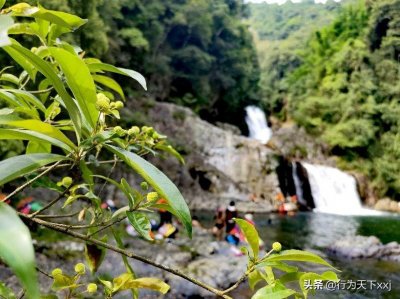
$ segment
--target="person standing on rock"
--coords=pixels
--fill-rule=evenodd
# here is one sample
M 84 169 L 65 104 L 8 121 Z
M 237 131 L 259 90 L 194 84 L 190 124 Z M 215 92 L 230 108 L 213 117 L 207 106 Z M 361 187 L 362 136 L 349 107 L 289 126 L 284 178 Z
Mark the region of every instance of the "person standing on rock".
M 228 234 L 234 229 L 235 225 L 235 223 L 233 219 L 238 217 L 238 213 L 234 201 L 231 201 L 225 212 L 225 219 L 226 233 Z
M 212 233 L 217 240 L 218 241 L 222 241 L 225 224 L 225 216 L 224 209 L 223 207 L 219 207 L 214 217 L 214 221 L 215 221 L 214 225 L 212 229 Z

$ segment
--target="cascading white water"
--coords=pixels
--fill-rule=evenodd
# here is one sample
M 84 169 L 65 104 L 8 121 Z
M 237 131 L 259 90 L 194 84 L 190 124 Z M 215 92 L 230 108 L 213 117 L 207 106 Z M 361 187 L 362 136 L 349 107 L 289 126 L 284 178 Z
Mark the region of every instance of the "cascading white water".
M 266 119 L 265 113 L 259 108 L 255 106 L 249 106 L 245 108 L 246 112 L 246 116 L 245 120 L 247 124 L 249 131 L 249 137 L 258 140 L 264 144 L 266 144 L 270 139 L 272 135 L 272 130 L 268 126 Z
M 301 182 L 297 174 L 297 166 L 296 162 L 293 161 L 292 164 L 292 175 L 295 187 L 297 199 L 299 203 L 306 206 L 307 204 L 307 203 L 304 199 L 303 194 L 303 190 L 301 184 Z
M 314 211 L 319 212 L 344 215 L 376 215 L 381 214 L 380 212 L 368 209 L 362 207 L 361 201 L 357 190 L 355 178 L 348 174 L 335 168 L 321 165 L 313 165 L 306 163 L 302 163 L 307 172 L 315 207 Z

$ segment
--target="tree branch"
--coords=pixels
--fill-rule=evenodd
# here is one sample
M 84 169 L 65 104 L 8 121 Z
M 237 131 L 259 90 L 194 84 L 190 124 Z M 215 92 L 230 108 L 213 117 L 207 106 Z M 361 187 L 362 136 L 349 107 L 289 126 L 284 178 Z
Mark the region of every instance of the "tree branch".
M 226 295 L 224 291 L 219 290 L 200 281 L 194 278 L 187 275 L 180 271 L 158 263 L 151 260 L 145 257 L 138 255 L 133 252 L 122 249 L 105 242 L 87 236 L 73 231 L 69 231 L 68 228 L 61 227 L 56 224 L 49 222 L 36 218 L 30 218 L 29 216 L 19 213 L 20 216 L 40 225 L 48 228 L 62 233 L 98 246 L 103 247 L 132 259 L 134 259 L 153 266 L 160 269 L 173 274 L 182 278 L 222 298 L 227 299 L 232 299 L 230 296 Z
M 53 169 L 57 167 L 63 160 L 60 160 L 51 166 L 41 173 L 17 188 L 7 196 L 4 199 L 0 200 L 0 202 L 4 202 L 11 198 L 13 196 L 20 192 L 27 187 L 40 178 L 51 171 Z

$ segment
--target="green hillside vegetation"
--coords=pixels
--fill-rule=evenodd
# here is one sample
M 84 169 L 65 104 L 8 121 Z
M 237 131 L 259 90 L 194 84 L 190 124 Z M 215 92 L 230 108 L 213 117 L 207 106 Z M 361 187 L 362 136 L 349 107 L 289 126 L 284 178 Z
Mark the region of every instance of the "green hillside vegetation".
M 146 95 L 162 101 L 170 101 L 190 107 L 210 121 L 231 121 L 243 118 L 243 107 L 259 100 L 258 91 L 259 71 L 257 57 L 251 35 L 241 20 L 245 12 L 243 1 L 219 0 L 115 0 L 111 1 L 97 0 L 42 0 L 40 4 L 49 8 L 77 14 L 89 20 L 88 24 L 69 37 L 70 42 L 80 45 L 89 55 L 100 57 L 103 61 L 141 72 L 148 81 L 149 90 Z M 19 2 L 14 0 L 6 2 L 10 5 Z M 36 4 L 37 0 L 28 0 L 32 4 Z M 136 86 L 131 86 L 130 90 L 137 90 Z
M 329 1 L 324 5 L 320 4 L 316 5 L 313 0 L 307 0 L 300 3 L 287 2 L 283 5 L 262 3 L 249 5 L 250 15 L 247 21 L 253 33 L 259 58 L 261 70 L 261 76 L 260 85 L 263 95 L 264 101 L 263 103 L 266 110 L 278 116 L 282 119 L 286 118 L 284 106 L 287 101 L 286 93 L 288 87 L 286 78 L 288 74 L 300 65 L 301 61 L 300 50 L 304 48 L 310 37 L 310 33 L 322 27 L 330 24 L 334 19 L 343 4 L 354 2 L 358 0 L 344 0 L 340 3 Z
M 330 147 L 331 153 L 340 157 L 342 167 L 359 170 L 371 179 L 380 196 L 388 195 L 400 199 L 400 166 L 398 162 L 400 158 L 399 114 L 400 110 L 400 76 L 399 71 L 400 39 L 397 32 L 400 25 L 400 0 L 383 0 L 349 5 L 340 10 L 335 19 L 330 25 L 314 32 L 305 45 L 298 47 L 287 47 L 286 54 L 282 54 L 282 59 L 269 64 L 269 67 L 279 73 L 282 83 L 278 83 L 279 90 L 265 95 L 266 104 L 280 119 L 292 118 L 309 132 L 323 139 Z M 263 85 L 272 81 L 263 75 Z M 264 63 L 263 72 L 268 71 Z M 283 55 L 296 58 L 287 59 Z

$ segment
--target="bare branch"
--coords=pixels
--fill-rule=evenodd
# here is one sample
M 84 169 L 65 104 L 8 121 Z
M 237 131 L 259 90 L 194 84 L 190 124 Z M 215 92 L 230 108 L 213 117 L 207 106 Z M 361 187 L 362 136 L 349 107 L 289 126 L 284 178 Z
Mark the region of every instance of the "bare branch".
M 20 216 L 40 225 L 73 237 L 98 246 L 103 247 L 132 259 L 134 259 L 153 266 L 160 269 L 173 274 L 182 278 L 222 298 L 227 299 L 232 299 L 230 296 L 226 295 L 224 291 L 219 290 L 200 281 L 180 271 L 158 263 L 151 260 L 145 257 L 136 254 L 136 253 L 119 248 L 110 244 L 82 234 L 73 231 L 69 231 L 68 228 L 61 227 L 56 224 L 49 222 L 36 218 L 31 218 L 26 215 L 19 213 Z

